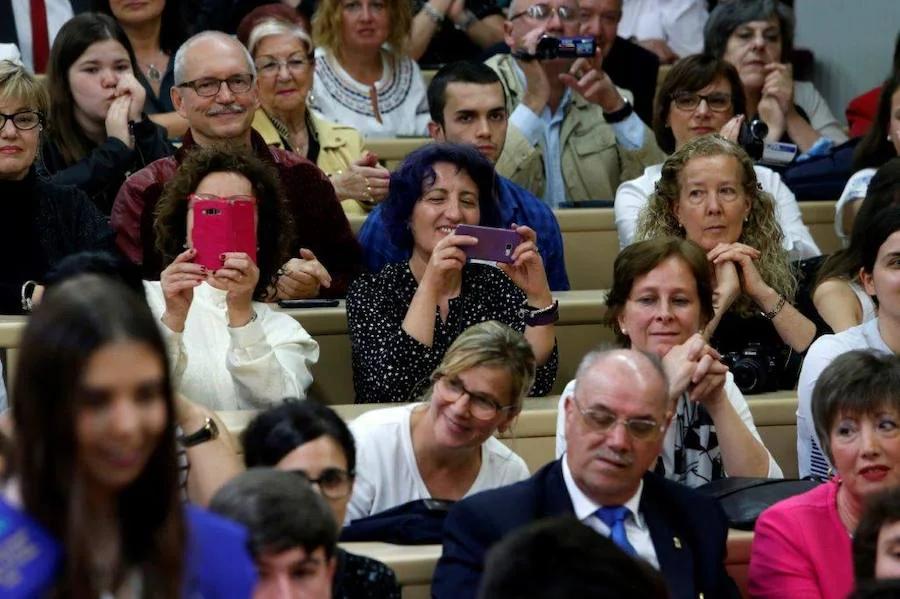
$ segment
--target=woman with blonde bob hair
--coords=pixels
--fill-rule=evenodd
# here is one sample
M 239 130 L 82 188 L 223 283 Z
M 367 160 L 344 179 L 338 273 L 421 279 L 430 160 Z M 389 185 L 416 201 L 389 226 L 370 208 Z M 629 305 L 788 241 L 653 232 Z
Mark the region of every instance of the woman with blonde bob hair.
M 793 388 L 801 359 L 793 354 L 805 352 L 817 335 L 817 325 L 792 305 L 798 294 L 798 279 L 795 272 L 809 267 L 805 264 L 792 264 L 782 242 L 784 235 L 777 221 L 775 204 L 770 194 L 762 191 L 750 158 L 739 146 L 715 134 L 701 137 L 684 144 L 663 165 L 661 177 L 649 202 L 640 215 L 636 237 L 640 240 L 669 235 L 690 239 L 703 249 L 714 272 L 715 314 L 704 333 L 722 354 L 735 353 L 735 367 L 748 350 L 762 357 L 758 361 L 772 366 L 750 371 L 734 369 L 738 385 L 746 394 L 781 388 Z
M 311 107 L 327 120 L 353 127 L 368 137 L 394 137 L 400 135 L 426 135 L 429 118 L 425 85 L 419 66 L 404 52 L 411 25 L 411 15 L 408 0 L 321 0 L 312 19 L 314 41 L 318 47 L 315 52 L 317 69 L 315 74 Z
M 418 403 L 366 412 L 350 424 L 357 446 L 357 475 L 347 515 L 347 522 L 377 513 L 414 500 L 431 498 L 455 501 L 478 492 L 524 480 L 530 475 L 523 460 L 492 435 L 507 430 L 522 408 L 524 399 L 535 378 L 536 360 L 530 344 L 522 334 L 497 321 L 486 321 L 466 329 L 452 344 L 431 376 L 432 384 Z

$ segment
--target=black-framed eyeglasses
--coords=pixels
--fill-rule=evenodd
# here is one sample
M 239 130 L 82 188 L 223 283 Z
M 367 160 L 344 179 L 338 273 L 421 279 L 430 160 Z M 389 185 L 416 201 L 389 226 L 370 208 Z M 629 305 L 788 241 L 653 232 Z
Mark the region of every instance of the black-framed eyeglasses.
M 706 101 L 709 110 L 716 112 L 724 112 L 732 108 L 732 94 L 723 92 L 715 92 L 708 94 L 700 94 L 693 92 L 682 91 L 674 94 L 673 101 L 678 109 L 688 111 L 692 111 L 696 109 L 702 100 Z
M 352 473 L 342 469 L 336 468 L 327 468 L 321 472 L 318 478 L 313 478 L 305 471 L 300 469 L 290 470 L 295 474 L 301 477 L 311 484 L 314 484 L 318 486 L 323 496 L 330 499 L 340 499 L 349 495 L 352 489 L 353 477 Z
M 309 68 L 314 63 L 313 55 L 308 55 L 303 57 L 292 57 L 286 60 L 279 60 L 272 58 L 263 59 L 256 65 L 257 71 L 260 76 L 271 77 L 277 75 L 283 66 L 291 73 L 299 73 Z
M 194 90 L 200 97 L 211 97 L 217 95 L 221 89 L 221 85 L 225 83 L 230 91 L 235 94 L 240 94 L 248 92 L 251 88 L 253 83 L 253 75 L 247 72 L 246 74 L 234 75 L 225 79 L 213 78 L 201 78 L 181 83 L 177 87 L 189 88 Z
M 652 418 L 623 418 L 608 409 L 600 407 L 584 409 L 572 395 L 571 400 L 578 410 L 583 420 L 589 428 L 597 432 L 606 433 L 613 429 L 620 421 L 632 437 L 641 440 L 650 440 L 658 436 L 663 430 L 664 426 Z
M 469 408 L 470 412 L 474 418 L 485 421 L 493 419 L 498 413 L 512 411 L 516 405 L 511 405 L 503 406 L 491 398 L 481 394 L 473 392 L 466 388 L 462 381 L 457 377 L 442 377 L 440 380 L 446 389 L 449 401 L 452 403 L 458 402 L 465 394 L 469 399 Z
M 0 113 L 0 131 L 4 128 L 7 121 L 11 121 L 16 129 L 23 131 L 31 130 L 41 124 L 43 119 L 43 115 L 37 111 L 26 110 L 17 112 L 13 114 Z
M 538 21 L 544 21 L 549 19 L 555 11 L 561 21 L 566 22 L 575 21 L 578 17 L 578 9 L 574 7 L 564 6 L 555 7 L 541 3 L 530 5 L 526 10 L 525 10 L 510 16 L 507 20 L 512 21 L 524 16 L 527 16 Z

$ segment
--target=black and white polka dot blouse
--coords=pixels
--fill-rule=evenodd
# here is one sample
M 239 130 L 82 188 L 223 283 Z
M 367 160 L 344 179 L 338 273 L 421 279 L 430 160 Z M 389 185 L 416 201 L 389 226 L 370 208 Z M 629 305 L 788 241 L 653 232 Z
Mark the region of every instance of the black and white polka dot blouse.
M 352 351 L 352 361 L 356 403 L 412 402 L 427 388 L 432 371 L 437 367 L 446 351 L 459 334 L 468 327 L 489 320 L 497 320 L 520 332 L 524 332 L 525 325 L 518 312 L 526 296 L 501 270 L 489 265 L 470 263 L 463 267 L 460 296 L 450 300 L 447 321 L 442 320 L 436 305 L 433 345 L 429 348 L 410 336 L 401 327 L 418 285 L 407 262 L 388 264 L 379 273 L 362 275 L 352 284 L 347 297 L 347 313 Z M 555 380 L 558 366 L 558 350 L 555 345 L 550 360 L 537 368 L 536 377 L 530 395 L 539 396 L 548 394 Z

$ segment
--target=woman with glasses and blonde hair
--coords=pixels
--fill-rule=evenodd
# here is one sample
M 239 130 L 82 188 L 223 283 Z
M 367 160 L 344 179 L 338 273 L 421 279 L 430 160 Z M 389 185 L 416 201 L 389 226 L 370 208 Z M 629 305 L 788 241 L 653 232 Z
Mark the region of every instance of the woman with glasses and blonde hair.
M 674 237 L 660 237 L 635 243 L 622 251 L 615 260 L 613 285 L 607 297 L 606 322 L 615 332 L 619 345 L 659 356 L 669 379 L 669 393 L 674 406 L 674 420 L 666 431 L 661 454 L 655 471 L 669 479 L 694 487 L 728 476 L 782 478 L 782 471 L 762 442 L 745 399 L 727 368 L 718 361 L 719 355 L 699 334 L 713 316 L 713 287 L 705 252 L 694 243 Z M 566 386 L 559 403 L 557 427 L 557 457 L 566 451 L 565 423 L 567 398 L 575 393 L 575 380 Z M 663 423 L 633 418 L 626 426 L 634 439 L 651 439 L 658 435 Z M 604 432 L 615 426 L 612 413 L 583 413 L 594 428 Z
M 724 60 L 706 55 L 693 55 L 680 60 L 673 66 L 660 88 L 655 109 L 653 127 L 659 147 L 666 153 L 672 153 L 691 140 L 709 133 L 717 133 L 734 142 L 745 119 L 746 107 L 742 82 L 735 67 Z M 817 256 L 822 254 L 804 223 L 796 198 L 777 173 L 763 166 L 753 166 L 762 190 L 772 195 L 776 203 L 776 216 L 784 234 L 783 245 L 793 259 L 799 259 Z M 647 204 L 662 173 L 663 164 L 646 167 L 642 176 L 622 184 L 616 192 L 614 207 L 620 250 L 634 242 L 639 213 Z
M 35 163 L 49 108 L 49 100 L 44 86 L 21 66 L 9 61 L 0 61 L 0 197 L 5 198 L 0 215 L 0 248 L 8 258 L 0 275 L 0 314 L 15 314 L 29 311 L 43 293 L 43 280 L 50 268 L 68 255 L 90 250 L 115 252 L 114 235 L 105 218 L 79 188 L 55 184 L 37 175 Z M 5 392 L 0 392 L 0 407 L 5 407 Z
M 356 129 L 324 120 L 307 109 L 307 98 L 313 83 L 315 69 L 314 46 L 309 36 L 298 24 L 278 18 L 264 18 L 253 25 L 247 40 L 243 40 L 255 62 L 258 76 L 260 105 L 253 122 L 253 128 L 261 134 L 269 144 L 279 145 L 312 161 L 328 175 L 346 212 L 363 214 L 387 196 L 390 173 L 378 164 L 376 156 L 364 150 L 362 136 Z M 252 13 L 244 19 L 255 19 L 256 15 Z
M 466 329 L 452 344 L 431 376 L 432 384 L 418 403 L 368 411 L 350 424 L 358 451 L 357 473 L 346 522 L 378 513 L 414 500 L 431 498 L 455 501 L 478 492 L 524 480 L 530 475 L 523 459 L 493 436 L 508 429 L 522 408 L 523 401 L 534 380 L 536 361 L 532 347 L 522 334 L 496 321 L 486 321 Z
M 427 136 L 427 125 L 430 120 L 426 97 L 426 87 L 419 67 L 404 51 L 410 31 L 411 20 L 409 0 L 322 0 L 317 6 L 313 19 L 313 37 L 318 47 L 315 52 L 317 67 L 314 80 L 311 107 L 324 118 L 353 127 L 368 137 Z
M 352 435 L 345 422 L 330 408 L 314 400 L 300 401 L 287 398 L 284 403 L 261 413 L 249 424 L 242 435 L 245 463 L 248 468 L 269 467 L 292 472 L 313 484 L 313 488 L 324 497 L 331 508 L 339 528 L 345 520 L 356 473 L 356 447 Z M 394 572 L 384 564 L 373 559 L 338 549 L 332 597 L 354 599 L 361 597 L 400 599 L 400 592 Z

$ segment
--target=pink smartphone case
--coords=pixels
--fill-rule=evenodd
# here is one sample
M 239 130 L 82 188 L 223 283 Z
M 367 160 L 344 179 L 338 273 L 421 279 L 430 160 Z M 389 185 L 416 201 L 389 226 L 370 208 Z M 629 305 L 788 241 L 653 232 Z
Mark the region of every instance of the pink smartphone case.
M 512 255 L 514 250 L 523 240 L 522 236 L 513 230 L 472 225 L 459 225 L 456 229 L 456 234 L 470 236 L 478 238 L 478 244 L 471 246 L 465 246 L 464 250 L 468 258 L 495 262 L 512 263 Z
M 221 254 L 228 252 L 243 252 L 249 255 L 252 260 L 256 263 L 256 238 L 255 205 L 254 200 L 246 199 L 227 200 L 221 199 L 195 199 L 192 204 L 193 217 L 192 240 L 193 248 L 197 251 L 194 262 L 205 266 L 213 272 L 222 266 Z

